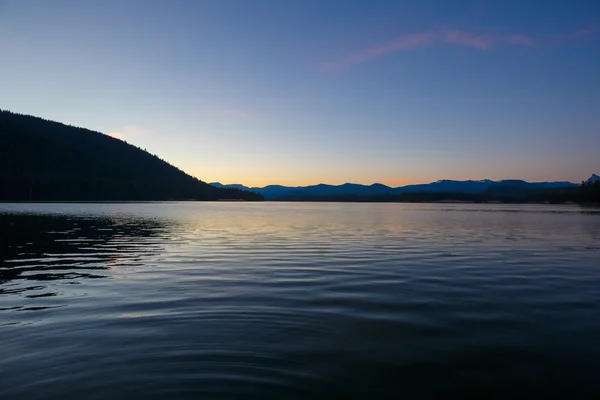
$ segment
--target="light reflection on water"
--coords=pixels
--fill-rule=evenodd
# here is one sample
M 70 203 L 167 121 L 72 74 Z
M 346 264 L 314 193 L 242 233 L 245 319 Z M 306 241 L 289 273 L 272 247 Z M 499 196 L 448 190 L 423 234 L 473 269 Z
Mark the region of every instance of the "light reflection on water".
M 0 204 L 0 382 L 0 398 L 210 397 L 397 397 L 422 398 L 457 395 L 489 398 L 517 393 L 550 396 L 589 396 L 600 391 L 596 378 L 600 365 L 600 212 L 574 206 L 533 206 L 413 204 L 207 203 L 153 203 L 141 204 Z

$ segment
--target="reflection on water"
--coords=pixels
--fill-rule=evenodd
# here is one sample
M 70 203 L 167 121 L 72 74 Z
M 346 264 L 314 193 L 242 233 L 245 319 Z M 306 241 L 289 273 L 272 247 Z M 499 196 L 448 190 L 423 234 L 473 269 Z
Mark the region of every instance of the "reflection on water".
M 147 257 L 158 255 L 163 247 L 159 240 L 150 241 L 149 238 L 160 238 L 164 231 L 164 224 L 149 219 L 143 220 L 105 217 L 87 218 L 80 218 L 70 215 L 0 214 L 0 294 L 18 294 L 31 291 L 36 293 L 24 294 L 28 299 L 57 296 L 57 292 L 47 291 L 56 289 L 57 285 L 45 285 L 45 281 L 66 280 L 68 284 L 77 284 L 78 278 L 111 278 L 110 271 L 113 265 L 134 265 Z M 35 309 L 49 308 L 48 307 L 14 307 L 12 308 Z
M 315 398 L 357 397 L 422 398 L 441 397 L 504 398 L 516 393 L 540 397 L 592 397 L 600 391 L 596 377 L 600 372 L 600 218 L 597 210 L 566 206 L 530 206 L 411 204 L 238 204 L 161 203 L 153 204 L 0 204 L 0 398 Z

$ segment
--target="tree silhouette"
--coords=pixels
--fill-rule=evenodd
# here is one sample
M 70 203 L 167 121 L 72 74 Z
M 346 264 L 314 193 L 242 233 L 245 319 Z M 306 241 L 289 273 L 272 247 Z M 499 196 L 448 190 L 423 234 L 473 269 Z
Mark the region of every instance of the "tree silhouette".
M 581 191 L 581 196 L 583 201 L 589 203 L 600 203 L 600 180 L 597 180 L 593 182 L 582 182 Z

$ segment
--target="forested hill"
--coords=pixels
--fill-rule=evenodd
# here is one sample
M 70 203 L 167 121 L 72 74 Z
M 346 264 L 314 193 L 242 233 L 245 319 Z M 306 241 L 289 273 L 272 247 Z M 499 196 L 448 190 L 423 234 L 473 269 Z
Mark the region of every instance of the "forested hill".
M 35 117 L 17 114 L 0 110 L 0 201 L 108 201 L 205 200 L 233 199 L 262 200 L 262 196 L 251 192 L 234 189 L 216 188 L 187 174 L 158 157 L 125 142 L 97 132 Z

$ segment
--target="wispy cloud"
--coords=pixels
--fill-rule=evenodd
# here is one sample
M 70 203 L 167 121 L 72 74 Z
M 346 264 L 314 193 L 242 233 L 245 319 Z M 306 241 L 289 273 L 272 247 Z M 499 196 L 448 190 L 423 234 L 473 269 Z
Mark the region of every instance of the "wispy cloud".
M 499 41 L 508 44 L 521 46 L 532 47 L 536 45 L 536 40 L 530 36 L 515 34 L 517 35 L 512 35 L 499 38 Z
M 130 139 L 134 137 L 144 136 L 148 134 L 148 131 L 138 126 L 134 125 L 130 125 L 125 127 L 121 130 L 108 133 L 108 136 L 119 139 L 123 140 Z
M 474 47 L 481 50 L 486 50 L 492 47 L 493 43 L 493 39 L 489 36 L 481 35 L 476 35 L 461 31 L 462 30 L 448 30 L 443 32 L 443 42 L 450 44 L 467 46 Z
M 363 62 L 391 53 L 410 50 L 415 48 L 434 43 L 435 39 L 435 35 L 430 32 L 411 34 L 397 37 L 389 41 L 372 47 L 368 49 L 351 54 L 345 58 L 329 61 L 322 64 L 321 68 L 325 70 L 334 70 L 346 67 L 355 64 Z
M 460 30 L 447 30 L 442 33 L 443 42 L 448 44 L 470 46 L 482 50 L 487 50 L 498 44 L 503 44 L 507 45 L 531 47 L 535 45 L 535 39 L 529 36 L 519 34 L 515 34 L 506 36 L 492 35 L 482 35 L 474 34 Z
M 581 40 L 592 37 L 600 32 L 600 26 L 596 25 L 597 26 L 591 26 L 578 29 L 563 35 L 558 35 L 555 39 L 556 44 L 563 44 L 567 43 Z
M 523 34 L 513 34 L 503 35 L 475 33 L 459 29 L 432 30 L 427 32 L 402 35 L 391 40 L 350 54 L 346 56 L 324 62 L 318 66 L 322 71 L 337 71 L 345 68 L 390 54 L 411 50 L 429 45 L 439 44 L 470 47 L 477 50 L 486 51 L 498 46 L 535 47 L 541 44 L 559 44 L 587 38 L 600 32 L 599 27 L 587 27 L 563 35 L 559 35 L 552 39 L 548 37 L 535 37 Z

